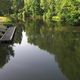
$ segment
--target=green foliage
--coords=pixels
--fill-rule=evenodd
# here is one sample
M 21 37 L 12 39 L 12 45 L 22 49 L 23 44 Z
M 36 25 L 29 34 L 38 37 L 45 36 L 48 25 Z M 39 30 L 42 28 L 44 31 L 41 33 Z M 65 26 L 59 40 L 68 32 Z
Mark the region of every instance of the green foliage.
M 71 24 L 74 25 L 79 25 L 80 23 L 80 7 L 79 9 L 80 5 L 80 1 L 74 0 L 72 1 L 68 1 L 64 7 L 63 8 L 62 13 L 61 11 L 62 17 L 61 15 L 62 19 L 62 20 L 66 21 L 66 22 Z M 66 14 L 66 15 L 65 16 L 65 14 Z
M 41 7 L 44 11 L 44 14 L 43 15 L 45 19 L 51 19 L 53 15 L 54 17 L 55 14 L 55 0 L 48 0 L 44 1 L 46 0 L 41 0 Z
M 72 25 L 80 25 L 80 0 L 10 0 L 12 1 L 8 0 L 0 0 L 1 5 L 0 6 L 0 15 L 10 15 L 8 14 L 15 15 L 13 16 L 17 19 L 21 19 L 21 18 L 23 19 L 25 17 L 30 17 L 31 15 L 34 19 L 36 16 L 40 16 L 43 17 L 44 20 L 46 20 L 50 21 L 48 20 L 52 21 L 50 20 L 57 21 L 62 21 L 68 23 Z M 23 15 L 24 13 L 24 16 Z
M 28 3 L 24 5 L 26 6 L 27 5 L 28 5 L 27 8 L 25 8 L 29 14 L 31 11 L 31 15 L 42 15 L 44 20 L 48 20 L 63 21 L 64 22 L 65 20 L 65 22 L 70 24 L 73 25 L 79 25 L 80 23 L 80 1 L 78 0 L 26 0 L 24 1 Z
M 7 0 L 0 0 L 0 15 L 10 14 L 8 13 L 10 13 L 11 5 L 12 5 L 11 1 Z

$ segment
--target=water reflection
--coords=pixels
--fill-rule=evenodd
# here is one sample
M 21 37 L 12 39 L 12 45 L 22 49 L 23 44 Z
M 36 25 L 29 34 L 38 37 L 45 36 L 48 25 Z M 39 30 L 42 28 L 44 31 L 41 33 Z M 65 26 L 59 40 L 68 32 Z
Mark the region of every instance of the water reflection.
M 26 22 L 25 27 L 26 34 L 28 35 L 28 42 L 32 44 L 36 45 L 40 48 L 49 52 L 52 54 L 54 53 L 56 56 L 56 61 L 57 61 L 62 72 L 66 75 L 69 80 L 79 80 L 80 78 L 80 34 L 79 30 L 77 29 L 78 31 L 75 31 L 76 27 L 75 29 L 72 27 L 69 28 L 68 26 L 65 31 L 65 26 L 63 30 L 61 27 L 63 26 L 60 25 L 56 26 L 56 27 L 49 23 L 49 25 L 47 22 L 47 26 L 44 22 L 44 24 L 40 21 L 36 20 L 38 21 L 32 21 Z M 62 31 L 60 30 L 58 29 L 62 29 Z M 67 30 L 69 31 L 66 31 Z
M 2 68 L 5 64 L 9 62 L 10 58 L 10 56 L 14 56 L 14 52 L 12 48 L 12 45 L 6 44 L 0 44 L 0 68 Z
M 21 23 L 17 24 L 17 29 L 14 37 L 13 42 L 12 44 L 5 44 L 1 45 L 0 43 L 0 68 L 2 68 L 5 64 L 9 62 L 9 59 L 10 61 L 10 63 L 4 68 L 2 72 L 0 70 L 0 79 L 3 80 L 23 80 L 27 80 L 25 79 L 32 80 L 68 80 L 79 80 L 80 78 L 80 33 L 78 29 L 77 30 L 72 27 L 67 27 L 65 30 L 65 26 L 63 27 L 60 25 L 59 24 L 57 25 L 55 24 L 54 26 L 52 22 L 49 23 L 49 21 L 47 24 L 45 23 L 41 20 L 33 20 L 35 21 L 30 20 L 28 21 L 25 22 L 27 23 Z M 10 59 L 10 56 L 14 56 L 14 60 Z M 4 73 L 5 69 L 7 72 Z M 24 32 L 23 30 L 24 28 Z M 15 57 L 14 55 L 15 53 Z M 5 74 L 5 78 L 4 76 Z M 58 27 L 55 27 L 56 26 Z
M 22 23 L 21 25 L 20 23 L 16 25 L 17 27 L 14 37 L 13 41 L 9 43 L 8 42 L 6 43 L 0 43 L 0 68 L 4 67 L 5 64 L 9 62 L 11 56 L 15 57 L 14 56 L 13 44 L 15 43 L 20 44 L 22 40 Z
M 17 24 L 16 25 L 16 30 L 13 41 L 14 43 L 21 44 L 22 38 L 22 33 L 24 26 L 23 24 L 19 23 Z
M 35 45 L 37 45 L 37 46 L 31 45 L 31 44 L 34 44 L 34 41 L 37 40 L 37 35 L 39 35 L 38 37 L 39 39 L 42 40 L 42 38 L 45 38 L 42 36 L 42 37 L 40 37 L 40 33 L 37 27 L 32 26 L 31 28 L 28 28 L 28 27 L 30 27 L 30 26 L 28 26 L 28 24 L 27 23 L 25 24 L 25 31 L 23 31 L 23 29 L 22 29 L 23 27 L 20 27 L 20 25 L 17 25 L 17 30 L 14 37 L 14 44 L 13 43 L 12 50 L 14 50 L 14 54 L 15 54 L 14 59 L 11 59 L 7 66 L 7 65 L 3 69 L 1 69 L 2 71 L 0 71 L 0 78 L 1 80 L 58 80 L 61 79 L 61 80 L 66 80 L 66 77 L 62 73 L 59 68 L 57 63 L 55 62 L 55 56 L 51 54 L 48 53 L 50 51 L 47 50 L 47 51 L 45 51 L 46 50 L 46 47 L 45 46 L 47 45 L 47 41 L 46 44 L 45 43 L 42 49 L 40 49 L 41 47 L 40 48 L 36 47 L 39 46 L 36 42 L 38 42 L 38 41 L 35 42 Z M 31 25 L 35 25 L 36 26 L 37 25 L 37 26 L 39 26 L 39 29 L 41 29 L 42 26 L 39 26 L 40 24 L 38 25 L 38 23 L 36 24 L 36 22 L 34 24 L 31 24 Z M 47 25 L 44 23 L 41 22 L 41 21 L 37 21 L 43 25 Z M 34 28 L 32 29 L 32 33 L 31 33 L 30 32 L 28 33 L 28 31 L 30 31 L 31 30 L 31 28 Z M 33 34 L 34 36 L 33 38 L 31 35 Z M 29 39 L 29 37 L 32 38 L 32 40 Z M 46 40 L 49 39 L 46 37 Z M 43 50 L 44 48 L 45 47 L 45 50 Z M 47 27 L 46 27 L 46 30 L 47 30 Z M 35 31 L 37 32 L 35 33 Z M 31 34 L 29 35 L 29 33 Z M 45 39 L 43 39 L 44 41 Z M 33 42 L 32 40 L 34 40 Z M 39 43 L 40 44 L 41 41 Z M 17 36 L 17 35 L 19 35 Z M 18 39 L 18 38 L 20 38 Z M 34 39 L 36 39 L 34 40 Z M 31 40 L 29 41 L 29 40 Z M 43 42 L 45 42 L 43 41 Z M 32 43 L 30 44 L 30 43 Z M 47 51 L 49 51 L 47 52 Z M 36 24 L 36 25 L 35 24 Z M 23 25 L 24 26 L 24 25 Z M 27 25 L 27 26 L 26 26 Z M 28 27 L 27 27 L 28 26 Z M 20 28 L 21 28 L 21 29 Z M 28 29 L 27 29 L 28 28 Z M 30 30 L 29 30 L 30 29 Z M 34 30 L 33 30 L 34 29 Z M 19 31 L 18 30 L 19 30 Z M 34 31 L 35 30 L 35 31 Z M 37 30 L 38 30 L 38 31 Z M 28 34 L 27 33 L 28 33 Z M 33 33 L 34 33 L 34 34 Z M 26 35 L 27 34 L 27 35 Z M 44 35 L 45 36 L 45 35 Z M 47 35 L 46 35 L 47 36 Z M 35 36 L 36 36 L 36 37 Z M 49 41 L 48 41 L 49 42 Z M 49 44 L 49 43 L 48 43 Z M 41 46 L 41 45 L 40 45 Z M 5 75 L 5 76 L 4 76 Z

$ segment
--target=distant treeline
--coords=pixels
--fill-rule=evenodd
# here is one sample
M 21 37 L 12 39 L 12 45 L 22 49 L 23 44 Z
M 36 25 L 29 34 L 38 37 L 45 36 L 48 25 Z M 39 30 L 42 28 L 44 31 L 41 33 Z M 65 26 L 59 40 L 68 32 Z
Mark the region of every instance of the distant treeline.
M 61 21 L 63 21 L 72 25 L 80 25 L 80 0 L 0 0 L 0 15 L 10 15 L 11 13 L 11 16 L 18 16 L 18 18 L 22 19 L 22 17 L 28 17 L 32 16 L 35 17 L 40 16 L 45 20 Z

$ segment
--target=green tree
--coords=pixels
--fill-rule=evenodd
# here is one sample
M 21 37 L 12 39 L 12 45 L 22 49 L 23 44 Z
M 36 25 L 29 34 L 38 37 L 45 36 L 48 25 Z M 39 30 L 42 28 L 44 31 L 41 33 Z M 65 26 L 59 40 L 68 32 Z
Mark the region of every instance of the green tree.
M 0 0 L 0 15 L 6 15 L 10 14 L 11 6 L 12 4 L 10 0 Z

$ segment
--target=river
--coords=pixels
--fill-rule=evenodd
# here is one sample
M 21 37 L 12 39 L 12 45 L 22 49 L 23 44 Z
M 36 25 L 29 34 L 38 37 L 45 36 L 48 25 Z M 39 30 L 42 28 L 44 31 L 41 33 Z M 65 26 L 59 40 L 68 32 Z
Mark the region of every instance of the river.
M 70 30 L 68 31 L 64 29 L 62 31 L 62 27 L 53 23 L 49 23 L 47 24 L 42 21 L 38 20 L 34 21 L 27 21 L 24 23 L 20 23 L 16 25 L 17 27 L 15 35 L 12 43 L 6 43 L 0 44 L 0 80 L 79 80 L 80 78 L 80 35 L 79 30 L 77 31 L 74 30 L 73 27 L 67 27 Z M 65 27 L 67 26 L 63 26 Z M 55 27 L 56 26 L 58 27 Z

